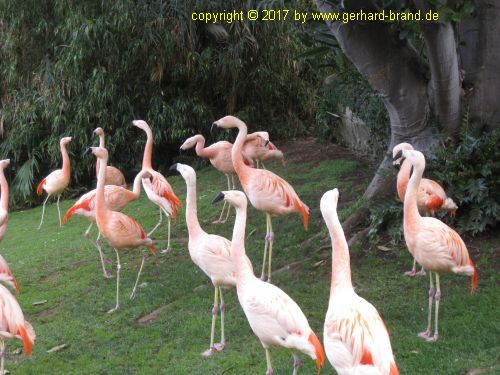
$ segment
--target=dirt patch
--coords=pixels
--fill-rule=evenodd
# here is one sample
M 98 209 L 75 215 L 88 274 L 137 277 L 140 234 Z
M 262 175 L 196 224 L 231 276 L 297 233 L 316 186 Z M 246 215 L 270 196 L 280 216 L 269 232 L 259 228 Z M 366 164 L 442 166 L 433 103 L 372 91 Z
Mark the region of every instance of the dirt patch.
M 54 308 L 51 308 L 43 310 L 36 314 L 37 318 L 51 317 L 55 315 L 56 311 L 56 310 L 55 306 Z
M 149 324 L 157 320 L 162 313 L 164 311 L 175 303 L 176 302 L 173 302 L 166 305 L 160 307 L 151 312 L 151 313 L 144 315 L 136 320 L 137 323 L 142 325 Z

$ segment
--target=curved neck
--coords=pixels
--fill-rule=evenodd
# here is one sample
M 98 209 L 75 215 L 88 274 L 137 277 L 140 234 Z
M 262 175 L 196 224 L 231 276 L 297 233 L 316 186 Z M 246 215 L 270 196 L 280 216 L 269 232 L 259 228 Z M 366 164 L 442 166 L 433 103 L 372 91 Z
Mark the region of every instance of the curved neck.
M 8 211 L 9 193 L 9 188 L 8 183 L 6 179 L 4 170 L 2 167 L 0 170 L 0 185 L 1 193 L 0 204 L 1 208 L 7 211 Z
M 331 288 L 330 293 L 332 293 L 336 287 L 348 287 L 352 288 L 350 262 L 350 258 L 348 246 L 343 229 L 339 220 L 336 208 L 330 214 L 329 216 L 325 217 L 325 221 L 328 228 L 332 244 L 332 265 Z
M 105 148 L 105 138 L 104 134 L 100 134 L 99 137 L 99 147 L 104 148 Z
M 248 130 L 246 125 L 241 121 L 236 122 L 236 126 L 238 129 L 238 134 L 236 139 L 233 145 L 231 154 L 234 170 L 235 168 L 236 173 L 240 176 L 241 173 L 250 168 L 245 165 L 243 158 L 242 152 L 243 146 L 247 138 Z
M 197 215 L 196 187 L 196 179 L 193 181 L 186 181 L 187 190 L 186 205 L 186 221 L 188 232 L 190 237 L 195 237 L 204 231 L 200 227 Z
M 132 192 L 134 196 L 138 198 L 140 196 L 141 188 L 141 184 L 143 176 L 143 172 L 146 172 L 144 171 L 140 171 L 136 176 L 134 179 Z
M 237 280 L 238 282 L 247 278 L 255 276 L 251 267 L 248 263 L 246 259 L 245 244 L 245 236 L 246 220 L 247 212 L 246 208 L 236 207 L 236 216 L 231 244 L 232 253 L 236 264 Z
M 411 176 L 409 181 L 404 199 L 404 220 L 405 232 L 408 224 L 412 222 L 421 218 L 420 214 L 418 210 L 417 201 L 418 190 L 422 177 L 425 166 L 417 165 L 413 165 L 413 172 Z
M 201 157 L 205 157 L 206 156 L 205 147 L 205 143 L 206 141 L 204 137 L 200 134 L 195 136 L 194 136 L 196 143 L 195 150 L 197 155 Z
M 401 201 L 403 201 L 410 176 L 410 172 L 412 167 L 410 163 L 406 160 L 404 160 L 398 173 L 397 178 L 397 189 L 398 195 Z
M 152 162 L 153 142 L 153 137 L 151 129 L 147 128 L 146 129 L 142 129 L 146 132 L 147 138 L 146 145 L 144 151 L 142 167 L 144 168 L 148 168 L 152 169 Z
M 61 152 L 63 161 L 62 164 L 62 171 L 69 174 L 70 170 L 70 161 L 69 156 L 67 152 L 66 147 L 64 144 L 61 144 L 60 147 Z
M 106 210 L 104 194 L 105 180 L 107 161 L 107 159 L 98 159 L 98 163 L 100 164 L 99 171 L 97 178 L 96 197 L 95 202 L 96 216 L 104 213 Z

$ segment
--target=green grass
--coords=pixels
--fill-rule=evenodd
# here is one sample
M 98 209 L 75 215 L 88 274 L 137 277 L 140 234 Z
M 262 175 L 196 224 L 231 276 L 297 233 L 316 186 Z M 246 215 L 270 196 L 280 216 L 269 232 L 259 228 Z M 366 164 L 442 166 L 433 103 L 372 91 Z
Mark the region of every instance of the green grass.
M 172 227 L 173 252 L 165 255 L 149 257 L 144 269 L 141 288 L 135 301 L 128 300 L 141 259 L 140 250 L 130 250 L 122 254 L 122 289 L 120 310 L 110 316 L 105 312 L 114 306 L 115 279 L 107 280 L 102 277 L 97 250 L 81 236 L 89 222 L 80 217 L 73 217 L 64 228 L 59 228 L 55 204 L 46 209 L 46 220 L 41 231 L 36 230 L 41 212 L 41 208 L 11 213 L 7 234 L 0 246 L 0 251 L 9 263 L 22 288 L 18 299 L 28 320 L 32 322 L 38 336 L 31 358 L 19 354 L 20 340 L 8 343 L 7 368 L 15 374 L 265 374 L 265 356 L 261 345 L 250 329 L 233 291 L 225 291 L 227 348 L 209 359 L 201 358 L 200 353 L 208 348 L 213 290 L 208 278 L 192 264 L 187 249 L 187 236 L 183 209 Z M 390 331 L 396 360 L 402 374 L 465 374 L 470 368 L 488 368 L 490 373 L 499 372 L 499 346 L 498 237 L 481 242 L 470 250 L 481 272 L 478 293 L 473 296 L 469 294 L 469 279 L 454 275 L 442 276 L 443 297 L 440 319 L 440 340 L 433 344 L 425 343 L 415 335 L 426 326 L 428 278 L 407 279 L 401 274 L 411 266 L 411 257 L 404 247 L 385 252 L 364 248 L 353 250 L 352 263 L 353 280 L 358 293 L 376 306 Z M 342 201 L 343 217 L 366 186 L 349 177 L 367 168 L 350 160 L 331 160 L 276 168 L 277 172 L 290 181 L 311 209 L 310 230 L 305 232 L 298 215 L 272 220 L 276 237 L 272 269 L 276 270 L 304 258 L 308 259 L 292 271 L 275 273 L 272 280 L 298 302 L 321 340 L 329 295 L 330 249 L 321 250 L 327 244 L 317 232 L 327 233 L 319 209 L 319 199 L 325 190 L 337 187 L 348 201 Z M 208 232 L 230 237 L 233 220 L 224 225 L 209 224 L 218 217 L 221 206 L 211 207 L 210 202 L 217 192 L 225 188 L 225 177 L 210 168 L 198 172 L 198 211 L 202 225 Z M 265 216 L 251 208 L 249 212 L 247 251 L 258 275 L 261 267 Z M 158 210 L 143 197 L 124 211 L 150 229 L 158 220 Z M 286 351 L 272 350 L 275 374 L 291 373 L 292 358 Z M 184 203 L 186 186 L 179 175 L 168 179 Z M 164 306 L 157 320 L 148 324 L 138 324 L 138 318 Z M 301 374 L 315 374 L 313 361 L 303 356 Z M 54 353 L 46 353 L 49 348 L 66 343 L 68 348 Z M 166 225 L 155 233 L 154 238 L 166 238 Z M 104 250 L 114 261 L 114 252 L 105 243 Z M 335 374 L 330 364 L 326 363 L 324 374 Z M 61 206 L 66 210 L 74 201 L 64 201 Z M 46 304 L 32 304 L 45 299 Z

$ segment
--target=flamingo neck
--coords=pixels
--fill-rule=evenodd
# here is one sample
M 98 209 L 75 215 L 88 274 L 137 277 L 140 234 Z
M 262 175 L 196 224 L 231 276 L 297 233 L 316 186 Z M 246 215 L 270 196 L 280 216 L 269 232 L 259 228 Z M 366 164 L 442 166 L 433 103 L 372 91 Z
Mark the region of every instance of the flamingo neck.
M 0 187 L 1 191 L 0 206 L 3 210 L 8 211 L 9 195 L 9 188 L 8 183 L 6 179 L 4 169 L 0 169 Z
M 195 136 L 194 136 L 196 143 L 195 150 L 197 155 L 201 157 L 206 157 L 205 144 L 206 141 L 204 137 L 200 134 Z
M 397 188 L 398 196 L 401 201 L 404 201 L 404 198 L 408 183 L 412 166 L 411 165 L 407 160 L 404 160 L 398 173 L 397 178 Z
M 96 218 L 102 215 L 106 212 L 105 197 L 104 198 L 105 178 L 107 162 L 107 158 L 98 158 L 98 162 L 100 166 L 99 172 L 97 176 L 97 180 L 96 195 L 95 202 Z
M 146 132 L 147 138 L 146 145 L 144 151 L 142 167 L 143 169 L 146 168 L 152 169 L 152 163 L 153 141 L 153 137 L 152 132 L 150 128 L 144 128 L 146 129 L 142 129 Z
M 144 170 L 140 172 L 139 172 L 134 179 L 132 192 L 134 196 L 137 200 L 139 198 L 141 190 L 141 182 L 145 171 Z
M 413 165 L 413 172 L 409 180 L 406 192 L 404 199 L 404 227 L 405 233 L 412 228 L 415 222 L 421 219 L 421 216 L 418 210 L 417 201 L 418 189 L 422 178 L 425 165 L 423 166 L 418 163 L 415 165 Z
M 245 237 L 246 219 L 247 213 L 246 208 L 236 207 L 236 216 L 231 244 L 231 249 L 233 258 L 236 263 L 237 283 L 239 284 L 245 280 L 254 277 L 253 271 L 246 259 L 245 244 Z
M 192 181 L 186 181 L 187 190 L 186 205 L 186 222 L 190 238 L 194 238 L 203 232 L 198 219 L 197 212 L 196 189 L 196 180 Z
M 105 148 L 105 138 L 104 134 L 100 134 L 99 137 L 99 147 L 101 148 Z
M 240 178 L 243 173 L 250 168 L 245 165 L 242 153 L 242 150 L 247 137 L 248 131 L 247 127 L 242 121 L 238 120 L 235 125 L 238 129 L 238 134 L 232 148 L 231 155 L 234 169 Z
M 63 161 L 62 162 L 62 169 L 64 173 L 69 175 L 70 173 L 70 161 L 69 156 L 67 152 L 66 147 L 64 144 L 61 144 L 60 147 L 61 152 Z
M 332 244 L 332 266 L 331 287 L 330 294 L 338 287 L 347 287 L 352 288 L 350 258 L 348 246 L 336 209 L 327 217 L 324 218 L 329 231 Z

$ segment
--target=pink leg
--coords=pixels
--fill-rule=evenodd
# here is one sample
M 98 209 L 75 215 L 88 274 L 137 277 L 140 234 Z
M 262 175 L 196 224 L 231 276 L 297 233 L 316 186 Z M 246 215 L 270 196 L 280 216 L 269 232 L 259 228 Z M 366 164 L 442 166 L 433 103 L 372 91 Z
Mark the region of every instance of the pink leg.
M 407 271 L 403 274 L 406 276 L 412 277 L 416 275 L 416 260 L 414 259 L 413 263 L 413 267 L 411 271 Z

